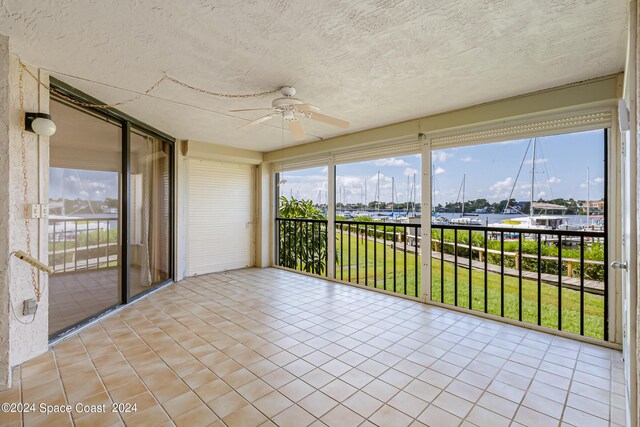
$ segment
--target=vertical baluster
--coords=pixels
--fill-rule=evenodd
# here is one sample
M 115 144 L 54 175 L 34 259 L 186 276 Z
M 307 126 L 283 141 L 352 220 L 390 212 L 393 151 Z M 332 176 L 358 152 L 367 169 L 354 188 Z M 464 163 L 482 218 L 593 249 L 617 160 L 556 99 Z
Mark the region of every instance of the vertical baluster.
M 457 226 L 454 230 L 454 305 L 458 307 L 458 229 Z
M 78 268 L 77 266 L 78 256 L 77 258 L 78 240 L 78 221 L 74 219 L 74 269 L 76 272 Z
M 408 294 L 407 289 L 407 226 L 403 226 L 403 244 L 404 252 L 403 250 L 404 262 L 404 294 L 406 295 Z
M 522 233 L 519 233 L 518 250 L 518 267 L 519 265 L 518 271 L 519 275 L 518 290 L 518 315 L 519 321 L 522 321 L 522 302 L 523 294 L 522 296 L 523 276 L 523 268 L 522 263 L 523 259 L 522 254 Z
M 387 251 L 386 238 L 386 226 L 387 225 L 383 226 L 383 285 L 385 290 L 387 290 L 387 284 L 386 265 L 386 255 Z
M 396 227 L 397 226 L 393 225 L 393 288 L 394 294 L 397 290 L 396 287 L 397 277 L 397 273 L 396 254 L 396 244 L 397 238 L 396 231 Z
M 585 240 L 583 234 L 580 238 L 580 335 L 584 335 L 584 290 L 585 272 L 584 251 Z
M 311 249 L 314 247 L 308 245 L 313 243 L 309 241 L 309 225 L 311 225 L 310 221 L 306 221 L 303 223 L 304 225 L 305 234 L 304 239 L 305 260 L 306 264 L 305 269 L 309 273 L 313 273 L 311 266 Z
M 343 223 L 339 223 L 340 225 L 340 262 L 341 268 L 340 275 L 340 279 L 343 280 L 344 266 L 344 259 L 343 242 L 344 238 L 343 237 Z
M 444 235 L 445 229 L 443 226 L 440 230 L 440 248 L 441 256 L 440 261 L 441 261 L 440 265 L 441 279 L 441 302 L 444 303 L 445 284 L 444 277 L 444 261 L 445 257 L 444 246 Z
M 351 233 L 351 223 L 348 223 L 348 281 L 351 282 Z
M 360 233 L 359 224 L 357 223 L 355 224 L 356 228 L 356 283 L 360 284 L 359 283 L 359 274 L 360 262 L 359 255 L 360 237 Z
M 89 252 L 90 254 L 89 245 L 89 221 L 87 221 L 87 225 L 86 240 L 86 249 L 85 253 L 86 259 L 86 265 L 87 271 L 89 268 Z
M 563 271 L 562 250 L 562 235 L 558 233 L 558 330 L 562 330 L 562 275 Z
M 328 244 L 329 235 L 328 234 L 328 220 L 324 225 L 324 237 L 325 259 L 325 277 L 328 277 L 328 265 L 329 261 Z M 335 255 L 334 253 L 334 259 L 331 261 L 335 264 Z M 331 237 L 335 240 L 335 229 L 334 231 L 334 236 Z M 322 229 L 318 232 L 322 233 Z M 322 234 L 320 236 L 320 238 L 322 238 Z
M 298 238 L 298 226 L 296 222 L 292 220 L 291 224 L 293 227 L 293 267 L 294 269 L 298 269 L 298 258 L 299 260 L 298 251 L 298 244 L 297 246 Z
M 484 312 L 487 313 L 488 311 L 488 259 L 489 255 L 488 250 L 488 243 L 489 233 L 487 229 L 485 229 L 484 234 L 484 241 L 483 245 L 484 255 Z
M 473 251 L 472 244 L 472 231 L 470 228 L 468 239 L 469 239 L 468 244 L 469 249 L 468 250 L 469 261 L 468 282 L 468 293 L 469 305 L 469 309 L 472 309 L 473 302 L 472 299 L 472 260 L 473 256 L 472 255 Z
M 97 268 L 100 268 L 100 220 L 98 220 L 97 227 Z
M 364 254 L 365 262 L 365 286 L 368 286 L 368 234 L 368 228 L 367 224 L 364 224 L 364 244 L 365 256 Z
M 107 269 L 109 267 L 110 259 L 110 220 L 107 220 L 106 225 L 107 223 L 106 231 L 107 235 L 106 244 L 106 254 L 107 252 L 106 261 L 106 267 Z
M 375 224 L 373 227 L 373 233 L 374 241 L 373 245 L 374 255 L 373 254 L 374 261 L 373 265 L 374 271 L 374 281 L 373 285 L 376 289 L 377 287 L 377 235 L 377 227 Z
M 418 273 L 419 268 L 418 261 L 418 228 L 416 225 L 414 228 L 414 296 L 418 298 L 418 286 L 419 288 Z
M 504 276 L 504 233 L 502 230 L 500 233 L 500 240 L 501 256 L 500 260 L 501 266 L 501 282 L 500 299 L 501 309 L 500 313 L 501 317 L 504 317 L 504 281 L 505 283 Z
M 305 225 L 306 230 L 305 243 L 306 247 L 305 248 L 307 256 L 306 255 L 307 263 L 307 271 L 311 273 L 315 273 L 315 261 L 314 257 L 315 253 L 314 238 L 314 223 L 306 220 Z M 311 226 L 311 235 L 309 229 Z
M 57 221 L 52 221 L 53 229 L 53 254 L 52 267 L 55 272 L 56 268 L 56 239 L 57 241 L 56 232 Z
M 541 264 L 542 257 L 541 240 L 541 233 L 539 233 L 537 237 L 537 252 L 538 256 L 537 265 L 537 315 L 538 325 L 541 325 L 542 313 L 541 283 L 542 283 L 541 278 L 541 274 L 542 269 Z

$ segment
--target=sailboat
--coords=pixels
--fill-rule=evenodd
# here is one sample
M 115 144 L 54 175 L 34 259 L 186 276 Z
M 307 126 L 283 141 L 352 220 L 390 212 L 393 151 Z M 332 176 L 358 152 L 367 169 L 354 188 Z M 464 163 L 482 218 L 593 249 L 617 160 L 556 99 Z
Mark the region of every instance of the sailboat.
M 505 220 L 500 223 L 489 224 L 489 227 L 516 228 L 539 229 L 548 230 L 569 229 L 568 218 L 561 215 L 546 214 L 550 211 L 566 211 L 567 207 L 550 203 L 534 202 L 535 193 L 536 151 L 537 139 L 533 138 L 528 146 L 520 166 L 520 170 L 524 164 L 529 147 L 533 145 L 531 163 L 532 161 L 531 175 L 530 206 L 528 215 L 522 214 L 522 212 L 514 207 L 510 207 L 507 201 L 503 214 L 514 212 L 521 213 L 523 216 Z M 507 200 L 510 200 L 518 182 L 517 176 L 511 192 Z M 536 215 L 536 209 L 540 212 Z
M 465 201 L 465 190 L 466 174 L 465 174 L 462 181 L 461 188 L 458 195 L 460 195 L 460 191 L 462 194 L 462 205 L 461 216 L 458 218 L 452 218 L 450 221 L 451 224 L 459 225 L 472 226 L 478 226 L 482 225 L 482 221 L 478 218 L 478 214 L 472 213 L 465 213 L 464 209 Z

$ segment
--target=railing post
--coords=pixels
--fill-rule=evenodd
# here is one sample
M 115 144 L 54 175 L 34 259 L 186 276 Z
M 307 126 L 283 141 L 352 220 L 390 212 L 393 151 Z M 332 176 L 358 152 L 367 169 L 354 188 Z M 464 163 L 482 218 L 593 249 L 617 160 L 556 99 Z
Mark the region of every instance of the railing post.
M 422 201 L 421 206 L 421 277 L 422 299 L 426 302 L 430 301 L 431 297 L 431 264 L 432 260 L 431 235 L 431 196 L 432 181 L 431 172 L 432 168 L 431 147 L 431 140 L 420 133 L 421 145 L 421 167 L 422 171 L 421 178 L 421 197 Z
M 333 278 L 337 278 L 335 273 L 336 261 L 336 234 L 335 221 L 336 217 L 335 212 L 335 195 L 336 181 L 335 177 L 336 171 L 335 163 L 332 155 L 328 163 L 328 187 L 327 224 L 327 267 L 328 277 Z

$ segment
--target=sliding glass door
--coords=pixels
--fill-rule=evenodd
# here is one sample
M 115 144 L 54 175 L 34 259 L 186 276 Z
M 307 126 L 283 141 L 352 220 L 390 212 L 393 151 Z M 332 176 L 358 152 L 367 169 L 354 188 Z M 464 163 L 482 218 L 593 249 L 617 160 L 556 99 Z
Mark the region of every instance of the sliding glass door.
M 50 139 L 49 197 L 50 211 L 48 234 L 49 250 L 48 263 L 55 269 L 49 280 L 49 338 L 59 336 L 108 310 L 129 302 L 153 288 L 170 281 L 173 276 L 173 191 L 173 140 L 117 111 L 80 107 L 68 99 L 76 99 L 93 105 L 99 102 L 57 81 L 56 88 L 70 98 L 51 98 L 50 109 L 59 129 Z
M 120 123 L 102 115 L 89 113 L 62 102 L 51 100 L 50 110 L 57 123 L 58 130 L 50 139 L 49 200 L 50 211 L 48 231 L 49 265 L 55 270 L 49 280 L 49 334 L 54 335 L 122 302 L 121 281 L 121 203 L 122 127 Z
M 171 145 L 167 142 L 134 128 L 130 134 L 130 223 L 129 239 L 131 296 L 137 295 L 159 283 L 166 281 L 170 276 L 170 163 Z

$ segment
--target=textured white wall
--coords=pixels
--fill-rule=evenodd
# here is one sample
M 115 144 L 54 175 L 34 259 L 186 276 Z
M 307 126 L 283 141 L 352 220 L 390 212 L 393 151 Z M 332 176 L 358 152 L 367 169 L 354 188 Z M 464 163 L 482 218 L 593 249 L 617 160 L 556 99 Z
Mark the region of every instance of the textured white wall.
M 8 299 L 9 293 L 8 273 L 9 241 L 9 160 L 8 152 L 9 146 L 9 38 L 0 35 L 0 386 L 10 382 L 9 359 L 9 327 L 10 315 Z
M 0 355 L 0 385 L 10 384 L 10 367 L 15 366 L 47 350 L 48 342 L 48 278 L 42 274 L 37 274 L 37 280 L 43 290 L 37 313 L 33 322 L 26 324 L 21 322 L 29 322 L 32 316 L 22 317 L 22 301 L 34 297 L 30 266 L 9 255 L 11 251 L 26 250 L 27 225 L 25 219 L 23 172 L 21 149 L 21 125 L 19 81 L 20 69 L 17 58 L 10 54 L 8 37 L 0 37 L 0 122 Z M 48 139 L 25 131 L 27 181 L 28 185 L 28 203 L 46 203 L 48 181 Z M 48 91 L 40 86 L 32 77 L 24 72 L 24 111 L 48 112 Z M 46 220 L 29 220 L 28 225 L 31 236 L 32 255 L 46 262 Z M 43 82 L 48 83 L 47 76 L 39 76 Z M 37 69 L 29 68 L 36 75 L 40 75 Z M 11 304 L 17 317 L 12 314 Z

